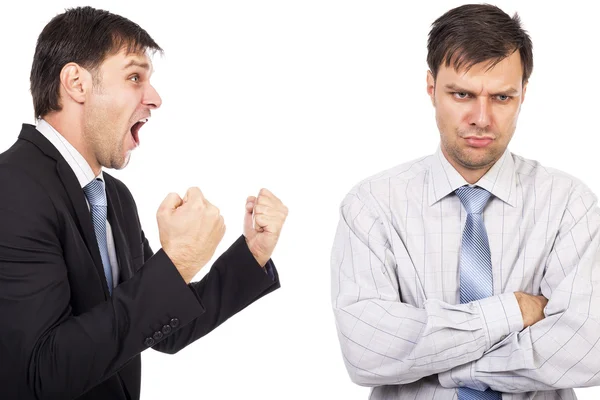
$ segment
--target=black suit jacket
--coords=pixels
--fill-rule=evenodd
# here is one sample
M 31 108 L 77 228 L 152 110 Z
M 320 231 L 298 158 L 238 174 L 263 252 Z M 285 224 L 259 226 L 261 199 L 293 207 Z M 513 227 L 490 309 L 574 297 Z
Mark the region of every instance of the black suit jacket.
M 73 171 L 55 147 L 32 126 L 24 124 L 19 138 L 14 145 L 0 156 L 0 322 L 0 399 L 139 399 L 141 373 L 140 353 L 148 347 L 167 353 L 174 353 L 211 331 L 231 316 L 261 297 L 279 287 L 277 272 L 271 263 L 276 279 L 271 279 L 253 258 L 242 236 L 218 259 L 201 281 L 187 285 L 163 250 L 153 253 L 142 231 L 134 199 L 123 183 L 104 172 L 108 204 L 108 218 L 112 228 L 121 277 L 118 287 L 109 295 L 91 218 L 84 194 Z

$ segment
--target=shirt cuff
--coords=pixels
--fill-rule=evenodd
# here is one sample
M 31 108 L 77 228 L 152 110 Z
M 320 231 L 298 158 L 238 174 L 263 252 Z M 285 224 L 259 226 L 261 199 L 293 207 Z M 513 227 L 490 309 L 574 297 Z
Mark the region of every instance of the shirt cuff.
M 505 293 L 480 300 L 472 303 L 478 308 L 482 319 L 485 338 L 487 345 L 486 350 L 487 350 L 513 332 L 517 332 L 523 330 L 523 323 L 522 314 L 518 302 L 513 292 Z
M 484 391 L 489 387 L 475 379 L 475 362 L 470 362 L 456 367 L 448 371 L 438 374 L 438 378 L 440 385 L 446 388 L 453 388 L 466 387 L 480 391 Z

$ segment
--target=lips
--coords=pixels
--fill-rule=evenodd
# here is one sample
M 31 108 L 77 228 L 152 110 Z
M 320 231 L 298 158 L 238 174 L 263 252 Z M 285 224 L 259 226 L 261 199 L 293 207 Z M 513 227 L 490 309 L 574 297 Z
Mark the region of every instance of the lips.
M 478 148 L 482 148 L 487 146 L 491 143 L 492 143 L 494 139 L 487 137 L 466 137 L 468 138 L 464 138 L 468 145 L 472 147 Z

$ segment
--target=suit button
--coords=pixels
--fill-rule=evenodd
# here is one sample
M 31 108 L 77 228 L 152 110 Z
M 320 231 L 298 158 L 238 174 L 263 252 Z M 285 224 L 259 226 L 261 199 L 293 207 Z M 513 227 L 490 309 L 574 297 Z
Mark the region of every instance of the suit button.
M 173 328 L 177 328 L 179 326 L 179 322 L 180 322 L 178 318 L 172 318 L 170 321 L 170 326 Z
M 162 328 L 162 333 L 165 335 L 167 335 L 171 333 L 172 329 L 170 325 L 164 325 Z
M 150 347 L 154 345 L 155 343 L 154 339 L 151 337 L 147 337 L 145 340 L 144 344 L 148 347 Z
M 163 333 L 160 331 L 156 331 L 153 335 L 153 339 L 156 341 L 158 341 L 162 339 L 163 337 Z

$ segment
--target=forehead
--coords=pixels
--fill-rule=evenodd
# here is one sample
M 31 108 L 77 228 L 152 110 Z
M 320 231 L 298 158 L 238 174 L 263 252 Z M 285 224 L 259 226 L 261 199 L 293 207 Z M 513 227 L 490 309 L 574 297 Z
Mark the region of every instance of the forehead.
M 515 52 L 491 67 L 489 61 L 473 65 L 470 69 L 463 68 L 457 71 L 451 63 L 448 67 L 444 63 L 440 66 L 436 80 L 440 83 L 447 84 L 452 83 L 466 87 L 493 88 L 511 85 L 517 88 L 521 86 L 522 81 L 523 71 L 519 52 Z
M 152 60 L 150 55 L 147 51 L 141 52 L 127 52 L 126 49 L 122 49 L 118 52 L 107 56 L 101 65 L 101 68 L 105 70 L 121 70 L 125 71 L 136 68 L 141 68 L 147 70 L 148 72 L 152 72 Z

